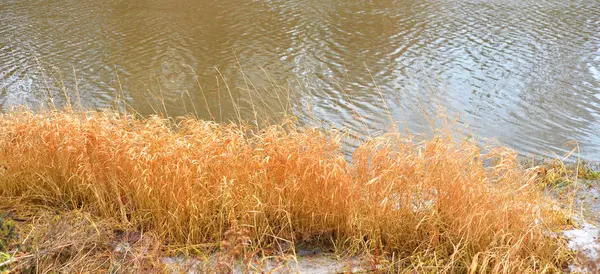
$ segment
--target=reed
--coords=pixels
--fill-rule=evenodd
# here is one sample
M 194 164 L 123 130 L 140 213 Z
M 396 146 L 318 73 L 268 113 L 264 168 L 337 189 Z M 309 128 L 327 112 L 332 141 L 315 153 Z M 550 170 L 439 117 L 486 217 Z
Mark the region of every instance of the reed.
M 299 128 L 290 122 L 258 129 L 241 124 L 223 124 L 188 118 L 173 121 L 156 116 L 145 118 L 111 112 L 38 111 L 16 110 L 0 115 L 0 162 L 5 170 L 0 173 L 0 198 L 6 205 L 37 206 L 64 211 L 86 212 L 86 220 L 111 220 L 111 227 L 154 235 L 155 245 L 166 253 L 175 252 L 210 254 L 228 248 L 247 257 L 293 255 L 297 246 L 320 246 L 348 256 L 359 255 L 369 259 L 373 266 L 384 272 L 516 273 L 533 272 L 561 272 L 570 258 L 564 242 L 549 232 L 565 223 L 565 218 L 542 193 L 537 171 L 520 166 L 515 152 L 504 148 L 480 148 L 474 142 L 456 138 L 451 129 L 440 130 L 434 137 L 415 141 L 396 132 L 362 142 L 348 161 L 342 150 L 340 134 L 312 128 Z M 95 269 L 110 268 L 110 264 L 98 259 L 94 264 Z

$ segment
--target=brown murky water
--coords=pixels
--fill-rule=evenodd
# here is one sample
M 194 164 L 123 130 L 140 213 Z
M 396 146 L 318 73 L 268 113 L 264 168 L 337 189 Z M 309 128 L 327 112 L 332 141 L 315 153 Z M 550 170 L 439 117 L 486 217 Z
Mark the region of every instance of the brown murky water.
M 172 116 L 185 115 L 195 107 L 199 115 L 206 118 L 213 116 L 218 120 L 236 118 L 232 100 L 242 107 L 256 94 L 252 103 L 261 102 L 272 115 L 281 110 L 278 89 L 284 89 L 293 100 L 290 108 L 302 117 L 312 116 L 337 126 L 345 126 L 361 133 L 365 128 L 384 129 L 392 120 L 416 133 L 427 131 L 426 118 L 440 106 L 456 114 L 480 136 L 493 137 L 525 154 L 544 155 L 562 154 L 570 148 L 565 144 L 572 140 L 578 141 L 584 158 L 600 160 L 600 3 L 596 0 L 571 1 L 561 0 L 344 0 L 340 1 L 254 0 L 27 0 L 1 0 L 0 5 L 0 107 L 5 109 L 16 104 L 36 105 L 48 90 L 60 101 L 61 88 L 80 91 L 83 104 L 90 107 L 108 107 L 120 95 L 142 113 L 165 111 Z M 239 115 L 252 120 L 252 111 L 246 106 Z M 156 101 L 155 97 L 164 97 L 164 103 Z

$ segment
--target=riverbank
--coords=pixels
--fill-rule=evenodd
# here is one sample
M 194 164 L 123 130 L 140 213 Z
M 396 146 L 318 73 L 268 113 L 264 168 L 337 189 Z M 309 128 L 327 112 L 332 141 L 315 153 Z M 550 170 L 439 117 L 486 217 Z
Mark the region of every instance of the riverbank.
M 298 270 L 298 252 L 332 253 L 362 269 L 389 272 L 562 272 L 576 260 L 565 239 L 552 233 L 571 228 L 574 224 L 569 210 L 547 195 L 549 175 L 559 169 L 523 165 L 514 151 L 499 147 L 480 148 L 470 139 L 457 137 L 451 128 L 442 129 L 432 138 L 417 140 L 392 132 L 359 144 L 349 162 L 342 151 L 340 134 L 312 128 L 298 128 L 289 122 L 257 130 L 245 125 L 222 124 L 186 118 L 175 121 L 152 117 L 142 119 L 114 112 L 16 111 L 0 116 L 0 159 L 3 169 L 0 174 L 2 217 L 2 269 L 16 271 L 55 271 L 66 272 L 89 271 L 170 271 L 169 262 L 183 260 L 200 269 L 228 271 L 235 269 L 252 271 L 291 266 L 290 271 Z

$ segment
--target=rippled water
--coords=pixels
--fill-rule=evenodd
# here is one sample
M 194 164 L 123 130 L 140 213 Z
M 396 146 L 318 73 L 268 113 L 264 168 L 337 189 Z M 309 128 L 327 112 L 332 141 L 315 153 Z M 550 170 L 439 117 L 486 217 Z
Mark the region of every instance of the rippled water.
M 294 99 L 291 108 L 302 115 L 316 117 L 337 126 L 345 126 L 360 132 L 365 128 L 384 129 L 392 120 L 416 133 L 428 131 L 427 119 L 439 106 L 459 115 L 461 123 L 469 123 L 474 132 L 485 137 L 494 137 L 524 154 L 545 155 L 562 154 L 570 148 L 566 143 L 577 140 L 584 158 L 600 160 L 600 4 L 597 0 L 575 1 L 553 0 L 381 0 L 305 1 L 289 0 L 220 0 L 2 0 L 0 4 L 0 108 L 18 104 L 36 104 L 48 91 L 58 98 L 63 87 L 69 92 L 79 89 L 84 105 L 98 107 L 111 106 L 120 95 L 142 113 L 165 111 L 171 116 L 184 115 L 195 107 L 200 116 L 230 119 L 237 117 L 230 100 L 242 105 L 251 98 L 247 89 L 259 90 L 264 105 L 277 112 L 283 95 L 272 90 L 283 89 Z M 240 115 L 252 117 L 247 107 Z

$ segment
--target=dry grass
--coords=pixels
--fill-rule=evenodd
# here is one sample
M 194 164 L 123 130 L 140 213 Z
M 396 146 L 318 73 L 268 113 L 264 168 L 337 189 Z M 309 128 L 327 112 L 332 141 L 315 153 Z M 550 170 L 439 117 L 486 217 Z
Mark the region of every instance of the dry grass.
M 72 227 L 50 235 L 69 246 L 71 262 L 54 260 L 43 264 L 36 271 L 52 268 L 62 271 L 89 268 L 102 269 L 116 268 L 107 237 L 115 230 L 134 231 L 153 239 L 143 246 L 146 254 L 182 252 L 186 254 L 210 253 L 230 246 L 234 259 L 292 254 L 296 245 L 329 247 L 344 255 L 363 254 L 384 272 L 518 273 L 529 272 L 561 272 L 569 258 L 563 242 L 547 233 L 563 223 L 563 215 L 552 210 L 551 203 L 543 197 L 535 172 L 523 169 L 519 164 L 515 152 L 497 147 L 485 153 L 473 142 L 454 139 L 451 132 L 441 131 L 433 138 L 417 142 L 394 132 L 359 145 L 350 162 L 345 158 L 341 148 L 339 135 L 314 129 L 299 129 L 288 123 L 257 130 L 242 125 L 220 124 L 192 119 L 174 122 L 156 117 L 141 119 L 109 112 L 76 113 L 65 111 L 30 112 L 21 110 L 3 114 L 0 118 L 0 163 L 6 167 L 0 175 L 0 198 L 18 206 L 40 206 L 76 212 L 77 223 L 61 224 Z M 52 219 L 37 223 L 50 231 L 62 223 Z M 152 263 L 141 263 L 158 257 L 149 255 L 132 263 L 139 270 Z M 76 263 L 86 254 L 95 260 L 84 266 Z M 54 246 L 38 244 L 39 248 L 56 253 Z M 65 235 L 69 230 L 79 234 Z

